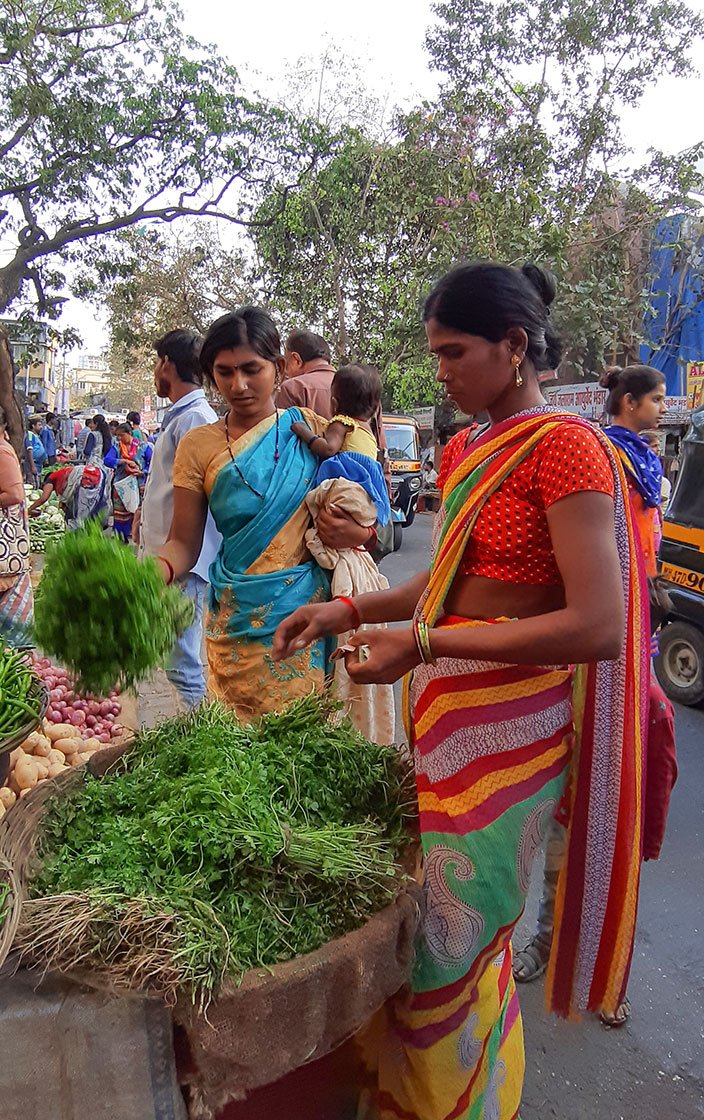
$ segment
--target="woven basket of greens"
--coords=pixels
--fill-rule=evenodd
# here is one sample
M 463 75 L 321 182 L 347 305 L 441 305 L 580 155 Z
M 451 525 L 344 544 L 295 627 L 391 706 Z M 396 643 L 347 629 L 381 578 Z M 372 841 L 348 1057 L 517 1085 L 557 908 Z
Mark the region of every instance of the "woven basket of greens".
M 0 851 L 20 875 L 25 897 L 14 946 L 23 965 L 80 975 L 94 985 L 155 995 L 183 1007 L 203 1009 L 230 984 L 240 985 L 247 972 L 266 970 L 309 954 L 357 930 L 395 901 L 408 882 L 402 866 L 411 846 L 415 803 L 412 776 L 396 750 L 369 743 L 340 715 L 333 700 L 312 695 L 251 725 L 244 725 L 217 703 L 143 731 L 103 776 L 92 767 L 70 774 L 40 798 L 26 797 L 0 824 Z

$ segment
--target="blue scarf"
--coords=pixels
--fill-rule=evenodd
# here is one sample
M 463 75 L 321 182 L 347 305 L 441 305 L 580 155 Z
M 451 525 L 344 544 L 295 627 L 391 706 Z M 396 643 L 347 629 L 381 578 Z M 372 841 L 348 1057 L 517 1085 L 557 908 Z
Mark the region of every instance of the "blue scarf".
M 629 429 L 618 425 L 612 425 L 604 429 L 606 435 L 618 450 L 626 471 L 638 490 L 646 506 L 656 508 L 660 505 L 663 471 L 661 462 L 642 437 Z

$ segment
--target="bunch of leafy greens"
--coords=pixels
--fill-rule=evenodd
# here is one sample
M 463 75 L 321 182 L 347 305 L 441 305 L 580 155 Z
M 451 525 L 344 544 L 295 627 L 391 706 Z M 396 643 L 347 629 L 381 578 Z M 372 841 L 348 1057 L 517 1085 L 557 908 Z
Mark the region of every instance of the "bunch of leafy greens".
M 116 986 L 148 987 L 170 997 L 186 990 L 193 999 L 207 999 L 222 978 L 305 954 L 359 926 L 399 892 L 399 857 L 408 840 L 414 802 L 412 776 L 396 750 L 369 743 L 338 712 L 336 702 L 312 695 L 251 725 L 240 725 L 230 711 L 216 703 L 143 732 L 117 772 L 98 779 L 88 774 L 77 789 L 54 801 L 42 826 L 42 868 L 32 887 L 21 947 L 35 964 L 57 968 L 88 967 L 107 975 Z
M 168 656 L 176 639 L 193 621 L 193 603 L 176 588 L 167 587 L 153 558 L 138 561 L 132 550 L 113 537 L 106 536 L 98 524 L 89 522 L 84 528 L 67 534 L 48 551 L 42 578 L 36 597 L 34 631 L 36 643 L 47 653 L 56 657 L 72 671 L 80 691 L 104 694 L 114 687 L 127 688 L 141 681 Z

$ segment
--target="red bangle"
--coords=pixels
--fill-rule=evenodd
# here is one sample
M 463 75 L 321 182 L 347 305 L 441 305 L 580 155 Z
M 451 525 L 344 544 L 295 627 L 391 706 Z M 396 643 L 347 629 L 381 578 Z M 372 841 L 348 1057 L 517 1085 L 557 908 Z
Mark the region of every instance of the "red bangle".
M 371 551 L 378 546 L 378 535 L 374 526 L 370 526 L 369 529 L 370 534 L 363 547 L 368 551 Z
M 362 622 L 358 609 L 352 599 L 345 596 L 335 596 L 333 601 L 340 601 L 346 604 L 352 613 L 353 617 L 352 621 L 353 623 L 353 629 L 360 629 Z
M 166 581 L 167 586 L 170 586 L 174 582 L 175 576 L 175 571 L 174 567 L 170 561 L 166 558 L 162 556 L 158 556 L 159 560 L 166 565 L 169 570 L 169 577 Z

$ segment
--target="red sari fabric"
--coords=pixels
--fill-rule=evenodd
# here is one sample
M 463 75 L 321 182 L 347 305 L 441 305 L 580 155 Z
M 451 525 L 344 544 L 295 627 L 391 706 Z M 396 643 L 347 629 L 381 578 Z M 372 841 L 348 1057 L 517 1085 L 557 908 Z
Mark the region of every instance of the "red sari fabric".
M 651 679 L 650 687 L 647 750 L 647 761 L 643 853 L 643 860 L 655 860 L 659 858 L 665 837 L 671 794 L 678 776 L 673 708 L 657 681 Z

